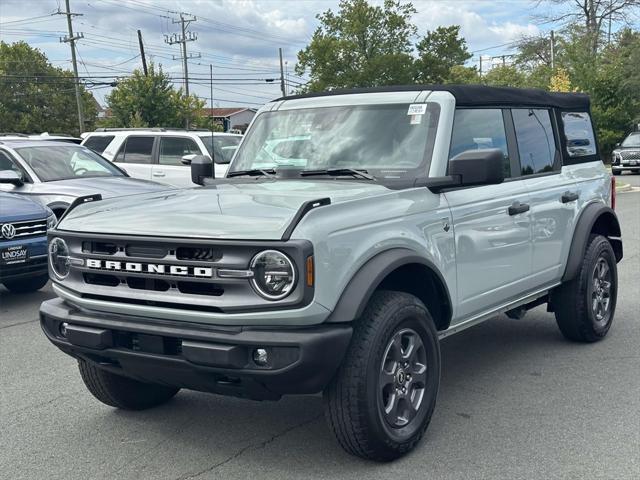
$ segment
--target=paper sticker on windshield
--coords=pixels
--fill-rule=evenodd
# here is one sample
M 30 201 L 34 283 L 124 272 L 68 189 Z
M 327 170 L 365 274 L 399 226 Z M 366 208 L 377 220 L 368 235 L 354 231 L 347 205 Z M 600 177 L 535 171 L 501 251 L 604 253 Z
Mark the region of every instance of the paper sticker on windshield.
M 421 123 L 423 116 L 422 114 L 416 114 L 410 116 L 410 124 L 413 125 L 417 125 Z
M 425 104 L 411 104 L 409 107 L 407 115 L 423 115 L 426 113 L 426 109 L 427 105 Z

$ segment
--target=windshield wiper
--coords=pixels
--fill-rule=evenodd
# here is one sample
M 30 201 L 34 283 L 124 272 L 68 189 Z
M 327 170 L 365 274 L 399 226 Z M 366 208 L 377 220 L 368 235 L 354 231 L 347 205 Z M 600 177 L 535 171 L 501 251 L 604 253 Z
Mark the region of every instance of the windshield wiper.
M 240 170 L 227 173 L 227 178 L 246 175 L 253 176 L 262 176 L 273 177 L 275 173 L 275 169 L 250 169 L 246 170 Z
M 368 174 L 367 170 L 362 169 L 344 168 L 329 168 L 331 169 L 308 170 L 302 170 L 300 173 L 301 176 L 326 175 L 333 176 L 339 176 L 350 175 L 354 177 L 369 180 L 375 180 L 375 177 L 369 174 Z

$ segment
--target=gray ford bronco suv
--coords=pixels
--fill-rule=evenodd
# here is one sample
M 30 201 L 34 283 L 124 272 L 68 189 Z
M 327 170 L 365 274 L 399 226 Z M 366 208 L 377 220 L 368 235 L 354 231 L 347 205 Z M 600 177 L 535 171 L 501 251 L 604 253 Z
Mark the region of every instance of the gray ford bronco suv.
M 266 104 L 257 114 L 233 160 L 226 178 L 214 179 L 210 158 L 195 157 L 191 164 L 192 179 L 203 187 L 108 199 L 87 196 L 72 207 L 49 235 L 50 273 L 57 298 L 41 304 L 41 325 L 50 342 L 78 360 L 80 373 L 89 391 L 104 404 L 123 409 L 144 409 L 167 402 L 182 388 L 262 400 L 323 392 L 326 417 L 340 444 L 351 454 L 386 462 L 407 453 L 418 444 L 433 414 L 440 380 L 440 339 L 502 313 L 518 318 L 533 307 L 546 304 L 567 340 L 592 343 L 605 337 L 613 321 L 617 292 L 617 265 L 623 254 L 612 181 L 599 156 L 587 96 L 482 86 L 414 86 L 334 92 L 283 98 Z

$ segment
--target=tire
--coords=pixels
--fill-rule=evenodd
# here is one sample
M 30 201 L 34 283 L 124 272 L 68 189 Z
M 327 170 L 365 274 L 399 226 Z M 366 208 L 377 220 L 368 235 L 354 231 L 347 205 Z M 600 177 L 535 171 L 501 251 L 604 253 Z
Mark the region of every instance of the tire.
M 344 360 L 336 375 L 323 394 L 326 420 L 341 446 L 350 454 L 374 461 L 391 461 L 411 451 L 421 439 L 432 417 L 440 381 L 440 350 L 437 332 L 431 315 L 422 302 L 415 297 L 406 293 L 387 291 L 377 291 L 372 297 L 362 316 L 355 324 L 352 340 Z M 414 355 L 409 355 L 411 367 L 401 366 L 392 359 L 396 354 L 406 353 L 408 342 L 412 339 L 419 348 L 413 348 Z M 401 415 L 385 414 L 385 406 L 398 405 Z M 397 390 L 398 385 L 406 385 L 406 390 L 412 397 Z M 392 343 L 394 339 L 400 341 L 401 348 L 397 349 Z M 390 371 L 395 364 L 395 374 L 384 373 L 383 368 Z M 413 410 L 409 405 L 409 398 L 416 403 Z
M 22 279 L 10 280 L 6 281 L 3 283 L 6 288 L 13 293 L 19 294 L 28 293 L 34 292 L 44 287 L 47 283 L 49 279 L 48 274 L 40 275 L 39 276 Z
M 556 321 L 564 337 L 572 341 L 581 342 L 593 342 L 603 339 L 607 334 L 613 322 L 617 298 L 617 266 L 614 252 L 608 240 L 603 235 L 591 235 L 583 259 L 579 272 L 574 279 L 560 286 L 554 296 L 554 302 Z
M 179 388 L 141 382 L 130 378 L 114 374 L 96 367 L 88 362 L 80 359 L 78 363 L 81 376 L 86 386 L 93 396 L 106 405 L 125 410 L 143 410 L 164 404 L 177 394 Z
M 621 170 L 616 169 L 612 169 L 612 173 L 614 176 L 618 176 L 621 175 Z

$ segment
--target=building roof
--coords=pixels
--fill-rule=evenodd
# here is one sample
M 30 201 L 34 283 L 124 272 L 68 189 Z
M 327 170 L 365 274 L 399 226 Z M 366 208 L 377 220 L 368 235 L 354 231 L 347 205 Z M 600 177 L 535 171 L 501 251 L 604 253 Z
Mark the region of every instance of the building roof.
M 318 93 L 313 93 L 279 98 L 278 100 L 288 100 L 293 99 L 337 95 L 383 92 L 422 91 L 448 91 L 455 97 L 457 106 L 529 106 L 552 107 L 569 110 L 589 111 L 589 98 L 586 94 L 578 93 L 567 93 L 549 92 L 537 89 L 523 89 L 511 87 L 493 87 L 482 85 L 410 85 L 406 86 L 394 86 L 336 90 Z
M 229 117 L 234 115 L 248 110 L 252 112 L 256 112 L 256 109 L 245 107 L 238 107 L 234 108 L 204 108 L 203 111 L 206 116 L 211 116 L 213 111 L 213 117 Z

